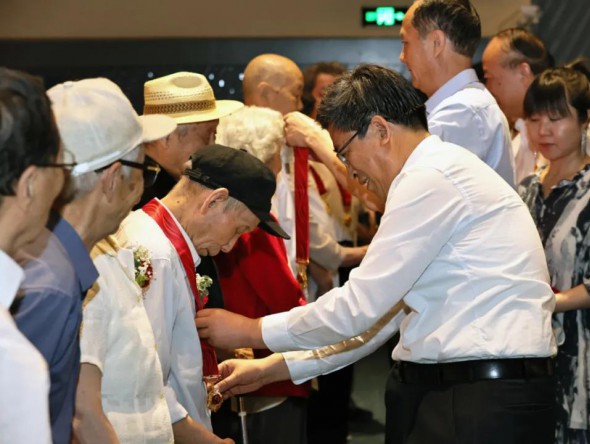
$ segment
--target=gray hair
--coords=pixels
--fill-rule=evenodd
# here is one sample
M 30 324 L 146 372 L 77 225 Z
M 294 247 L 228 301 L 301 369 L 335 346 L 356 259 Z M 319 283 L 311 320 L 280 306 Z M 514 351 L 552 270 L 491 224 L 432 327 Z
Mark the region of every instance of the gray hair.
M 221 119 L 217 129 L 216 143 L 244 150 L 267 165 L 285 143 L 284 128 L 284 123 L 282 114 L 272 109 L 253 106 L 248 106 L 228 116 Z
M 451 42 L 454 48 L 456 53 L 472 58 L 476 51 L 481 39 L 481 24 L 479 15 L 469 0 L 423 0 L 416 7 L 412 21 L 412 25 L 418 32 L 423 40 L 427 34 L 435 30 L 441 30 Z
M 69 185 L 73 192 L 74 199 L 78 199 L 84 196 L 95 188 L 96 185 L 103 171 L 102 169 L 98 171 L 90 171 L 83 174 L 71 177 Z M 140 144 L 124 155 L 121 159 L 131 161 L 137 161 L 140 155 L 140 148 L 143 146 Z M 122 165 L 121 172 L 125 180 L 129 180 L 131 173 L 131 167 Z M 109 164 L 105 169 L 109 167 Z

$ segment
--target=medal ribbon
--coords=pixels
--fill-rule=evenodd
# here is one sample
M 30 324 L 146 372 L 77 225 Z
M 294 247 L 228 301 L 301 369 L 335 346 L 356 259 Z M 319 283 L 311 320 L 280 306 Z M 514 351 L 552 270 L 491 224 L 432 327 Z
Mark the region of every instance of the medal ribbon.
M 203 308 L 204 302 L 200 297 L 197 286 L 196 279 L 195 264 L 189 247 L 175 220 L 164 206 L 157 199 L 153 199 L 141 208 L 142 210 L 152 218 L 158 225 L 174 247 L 181 261 L 190 286 L 195 299 L 195 303 L 197 311 Z M 207 376 L 219 374 L 215 349 L 205 341 L 200 339 L 203 361 L 203 375 Z

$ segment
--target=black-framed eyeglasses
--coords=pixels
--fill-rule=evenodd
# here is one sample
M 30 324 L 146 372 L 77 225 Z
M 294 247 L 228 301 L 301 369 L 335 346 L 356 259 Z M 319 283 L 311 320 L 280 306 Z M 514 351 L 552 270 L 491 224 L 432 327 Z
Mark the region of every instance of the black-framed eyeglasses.
M 128 166 L 132 168 L 141 169 L 143 172 L 144 188 L 151 187 L 155 182 L 161 169 L 160 165 L 154 162 L 147 161 L 144 163 L 140 163 L 121 159 L 117 161 L 123 165 Z
M 68 150 L 64 148 L 62 151 L 62 162 L 56 163 L 39 163 L 35 165 L 37 166 L 47 168 L 62 168 L 70 171 L 79 164 L 75 160 L 75 156 Z
M 145 163 L 140 163 L 123 159 L 120 159 L 110 164 L 93 171 L 99 173 L 109 168 L 113 164 L 118 162 L 125 166 L 143 170 L 144 189 L 150 187 L 154 184 L 161 169 L 160 165 L 150 159 L 146 159 Z
M 340 161 L 346 165 L 348 165 L 348 161 L 346 156 L 345 154 L 350 145 L 360 132 L 359 128 L 339 149 L 333 149 Z

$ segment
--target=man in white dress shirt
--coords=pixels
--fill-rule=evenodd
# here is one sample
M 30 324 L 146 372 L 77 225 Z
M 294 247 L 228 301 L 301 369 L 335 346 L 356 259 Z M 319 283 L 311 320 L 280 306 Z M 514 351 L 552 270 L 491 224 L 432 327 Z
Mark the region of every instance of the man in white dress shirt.
M 360 267 L 352 271 L 348 283 L 329 292 L 315 302 L 288 312 L 253 320 L 218 310 L 204 310 L 196 315 L 200 335 L 220 347 L 235 346 L 266 347 L 274 351 L 303 350 L 309 351 L 273 355 L 260 361 L 227 361 L 220 367 L 225 378 L 217 388 L 229 394 L 243 393 L 275 380 L 290 378 L 300 381 L 337 368 L 367 355 L 400 328 L 401 340 L 393 352 L 394 367 L 386 392 L 387 415 L 386 443 L 455 443 L 554 442 L 554 386 L 551 358 L 556 349 L 550 322 L 554 303 L 542 247 L 530 215 L 516 192 L 473 154 L 428 133 L 426 117 L 418 94 L 399 73 L 374 65 L 364 65 L 345 75 L 329 89 L 319 109 L 319 121 L 329 130 L 340 159 L 355 173 L 367 178 L 366 185 L 386 202 L 381 224 Z
M 192 158 L 192 165 L 168 195 L 161 200 L 154 199 L 141 209 L 134 212 L 124 220 L 116 237 L 121 246 L 142 245 L 150 252 L 153 278 L 145 293 L 145 306 L 154 332 L 164 380 L 164 391 L 174 429 L 174 438 L 177 443 L 231 443 L 230 439 L 221 440 L 211 432 L 211 423 L 203 377 L 218 373 L 217 364 L 212 348 L 201 345 L 194 322 L 195 312 L 203 308 L 206 302 L 204 293 L 195 294 L 195 267 L 199 264 L 201 256 L 214 256 L 221 251 L 228 252 L 240 236 L 259 226 L 274 235 L 287 236 L 270 215 L 271 199 L 276 187 L 274 175 L 262 162 L 243 151 L 218 145 L 202 147 Z
M 485 88 L 471 67 L 471 61 L 481 39 L 481 27 L 478 14 L 468 0 L 418 0 L 410 7 L 402 23 L 401 34 L 403 48 L 400 58 L 410 72 L 413 85 L 427 96 L 426 107 L 429 131 L 443 140 L 459 145 L 471 151 L 503 177 L 510 185 L 514 186 L 514 163 L 511 150 L 509 126 L 506 119 L 492 95 Z
M 17 71 L 1 68 L 0 74 L 0 224 L 0 394 L 0 441 L 8 443 L 51 443 L 48 396 L 49 392 L 49 378 L 47 365 L 42 356 L 18 330 L 8 310 L 24 277 L 23 269 L 11 258 L 17 251 L 37 238 L 44 228 L 52 204 L 64 185 L 63 154 L 60 146 L 58 133 L 42 80 Z
M 548 68 L 552 65 L 549 55 L 542 41 L 529 31 L 517 28 L 511 28 L 502 31 L 495 35 L 488 44 L 482 56 L 482 65 L 486 81 L 486 87 L 495 98 L 508 120 L 513 126 L 516 134 L 512 142 L 513 152 L 515 160 L 515 173 L 517 186 L 527 176 L 533 173 L 539 161 L 528 145 L 524 116 L 524 99 L 526 92 L 536 75 Z

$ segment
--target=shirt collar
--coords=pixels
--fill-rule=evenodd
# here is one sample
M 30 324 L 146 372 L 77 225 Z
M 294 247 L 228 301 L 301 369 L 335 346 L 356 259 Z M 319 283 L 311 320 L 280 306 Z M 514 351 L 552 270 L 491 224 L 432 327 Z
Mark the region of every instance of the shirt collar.
M 49 227 L 53 233 L 64 247 L 68 255 L 78 278 L 81 292 L 84 293 L 90 288 L 97 279 L 99 274 L 93 262 L 87 249 L 82 240 L 76 231 L 67 221 L 57 214 L 53 214 L 50 222 Z
M 393 193 L 393 189 L 394 189 L 406 170 L 415 164 L 418 163 L 423 156 L 428 156 L 429 151 L 432 149 L 438 149 L 442 141 L 437 135 L 430 135 L 420 142 L 414 149 L 404 164 L 398 175 L 396 176 L 391 185 L 388 192 L 388 200 Z
M 0 306 L 8 310 L 12 303 L 20 285 L 24 278 L 24 271 L 13 259 L 0 249 L 0 275 L 1 277 L 0 282 L 3 282 L 0 286 Z
M 121 247 L 117 241 L 117 238 L 111 235 L 109 235 L 97 243 L 91 251 L 91 256 L 93 260 L 96 257 L 101 254 L 106 254 L 113 257 L 116 257 Z
M 163 202 L 158 199 L 159 202 L 165 210 L 169 213 L 179 229 L 184 239 L 188 246 L 192 257 L 196 268 L 200 263 L 200 258 L 192 241 L 184 229 L 174 215 L 163 203 Z
M 400 173 L 411 167 L 418 162 L 420 158 L 424 155 L 428 155 L 429 149 L 438 149 L 442 141 L 439 136 L 433 135 L 429 135 L 418 144 L 412 152 L 406 161 Z
M 479 84 L 474 86 L 483 86 L 479 81 L 475 70 L 471 69 L 467 69 L 462 71 L 449 80 L 434 93 L 425 103 L 427 113 L 431 113 L 442 101 L 471 84 Z
M 124 272 L 131 281 L 135 282 L 135 274 L 134 251 L 134 247 L 124 247 L 121 245 L 129 245 L 124 239 L 126 239 L 124 230 L 122 230 L 117 234 L 121 236 L 121 244 L 116 236 L 110 235 L 98 242 L 92 250 L 91 255 L 92 259 L 95 260 L 102 255 L 107 255 L 111 257 L 116 258 Z

